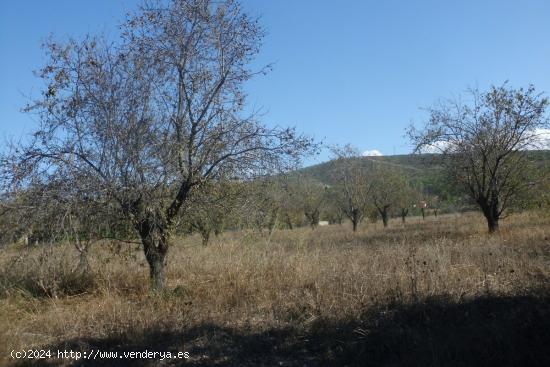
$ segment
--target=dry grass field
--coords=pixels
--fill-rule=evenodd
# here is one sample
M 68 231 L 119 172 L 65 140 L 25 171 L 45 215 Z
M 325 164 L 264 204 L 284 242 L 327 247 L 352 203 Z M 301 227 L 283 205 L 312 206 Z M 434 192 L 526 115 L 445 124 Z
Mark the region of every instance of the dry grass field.
M 477 214 L 452 215 L 410 219 L 405 226 L 395 219 L 386 230 L 379 224 L 364 223 L 357 233 L 352 233 L 349 225 L 276 231 L 271 235 L 254 232 L 225 233 L 204 248 L 197 237 L 177 239 L 169 252 L 168 291 L 154 295 L 148 291 L 148 269 L 139 245 L 110 243 L 96 244 L 91 255 L 92 274 L 84 275 L 73 271 L 78 261 L 77 250 L 62 244 L 53 247 L 25 249 L 18 245 L 2 249 L 0 279 L 0 363 L 12 365 L 79 365 L 300 366 L 354 365 L 391 366 L 517 366 L 550 365 L 550 218 L 533 213 L 515 214 L 502 222 L 500 234 L 488 236 L 483 218 Z M 39 349 L 84 351 L 187 351 L 191 357 L 186 360 L 72 360 L 68 359 L 14 360 L 9 357 L 10 350 Z

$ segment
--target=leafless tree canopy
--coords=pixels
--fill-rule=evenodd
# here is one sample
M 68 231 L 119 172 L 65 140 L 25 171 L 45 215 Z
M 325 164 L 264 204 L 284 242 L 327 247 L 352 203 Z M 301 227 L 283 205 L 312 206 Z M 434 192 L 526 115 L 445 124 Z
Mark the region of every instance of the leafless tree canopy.
M 512 89 L 505 84 L 499 87 L 492 87 L 487 93 L 472 89 L 469 94 L 471 102 L 451 101 L 445 102 L 429 110 L 431 117 L 423 130 L 419 131 L 412 127 L 408 134 L 419 152 L 428 147 L 438 149 L 448 157 L 447 162 L 456 180 L 462 184 L 475 202 L 479 205 L 487 219 L 490 233 L 498 229 L 498 222 L 514 196 L 527 181 L 524 176 L 527 163 L 526 156 L 520 152 L 536 145 L 538 129 L 548 127 L 549 123 L 544 113 L 549 100 L 536 93 L 532 86 L 526 89 Z
M 302 154 L 311 147 L 311 141 L 290 129 L 265 127 L 253 115 L 244 116 L 245 96 L 242 85 L 258 72 L 247 67 L 259 50 L 264 32 L 256 20 L 249 17 L 235 1 L 182 0 L 146 2 L 136 14 L 130 14 L 121 28 L 121 39 L 112 43 L 103 37 L 88 36 L 81 40 L 71 39 L 67 42 L 47 41 L 44 46 L 49 62 L 37 73 L 46 85 L 43 94 L 27 106 L 27 111 L 37 114 L 40 124 L 29 145 L 15 146 L 10 157 L 5 157 L 12 184 L 27 185 L 32 181 L 63 180 L 84 193 L 90 200 L 115 201 L 120 211 L 132 224 L 141 237 L 150 266 L 154 287 L 164 286 L 164 263 L 170 231 L 177 214 L 192 190 L 206 181 L 222 177 L 245 178 L 295 166 Z
M 413 198 L 403 198 L 402 195 L 409 193 L 407 190 L 407 181 L 405 176 L 396 168 L 383 161 L 372 162 L 372 167 L 370 171 L 371 193 L 372 202 L 382 219 L 384 227 L 388 226 L 390 211 L 396 209 L 399 203 L 403 203 L 402 211 L 408 209 L 410 202 Z M 403 213 L 401 218 L 404 218 Z
M 333 172 L 333 181 L 337 183 L 333 189 L 332 193 L 336 202 L 343 213 L 352 223 L 353 231 L 356 231 L 358 226 L 367 214 L 372 186 L 366 172 L 360 162 L 361 156 L 358 150 L 348 145 L 341 147 L 335 147 L 332 149 L 335 159 L 335 166 Z

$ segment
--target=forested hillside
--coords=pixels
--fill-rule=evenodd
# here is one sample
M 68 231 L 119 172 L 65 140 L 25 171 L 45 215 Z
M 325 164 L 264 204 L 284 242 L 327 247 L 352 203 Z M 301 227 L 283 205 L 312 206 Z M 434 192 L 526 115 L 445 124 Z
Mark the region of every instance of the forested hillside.
M 453 184 L 443 164 L 444 157 L 439 154 L 408 154 L 406 155 L 399 155 L 364 157 L 360 158 L 362 167 L 367 171 L 372 166 L 371 162 L 382 162 L 401 171 L 410 181 L 414 186 L 423 192 L 428 195 L 437 195 L 444 201 L 454 201 L 462 196 L 460 189 Z M 331 173 L 334 169 L 335 161 L 330 161 L 304 168 L 299 173 L 311 176 L 320 181 L 329 185 L 335 183 Z M 530 169 L 538 171 L 550 171 L 550 150 L 538 150 L 524 152 L 533 164 Z

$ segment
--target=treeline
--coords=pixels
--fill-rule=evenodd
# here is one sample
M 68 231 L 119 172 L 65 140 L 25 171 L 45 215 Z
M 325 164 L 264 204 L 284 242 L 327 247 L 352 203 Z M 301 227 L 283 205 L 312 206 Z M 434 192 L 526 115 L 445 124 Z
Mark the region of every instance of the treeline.
M 364 222 L 381 221 L 386 228 L 392 217 L 404 223 L 409 215 L 421 216 L 475 209 L 475 203 L 466 195 L 448 195 L 447 183 L 451 181 L 441 170 L 438 179 L 443 184 L 440 192 L 434 192 L 434 185 L 428 190 L 413 179 L 407 169 L 384 158 L 373 159 L 361 156 L 359 151 L 349 146 L 332 148 L 333 158 L 323 171 L 325 180 L 321 181 L 308 169 L 250 180 L 225 179 L 209 181 L 195 188 L 177 219 L 173 231 L 180 236 L 200 234 L 203 245 L 207 245 L 212 236 L 217 236 L 225 231 L 248 230 L 270 233 L 276 229 L 291 229 L 307 226 L 314 229 L 320 224 L 347 224 L 353 232 Z M 89 244 L 104 239 L 140 243 L 139 234 L 115 203 L 108 201 L 103 202 L 60 181 L 45 185 L 38 183 L 3 198 L 1 202 L 2 212 L 0 218 L 0 244 L 20 242 L 30 245 L 47 244 L 69 241 L 81 252 L 85 252 Z M 550 185 L 547 180 L 529 185 L 517 195 L 510 209 L 520 210 L 550 206 Z M 423 171 L 415 171 L 419 177 L 423 175 Z

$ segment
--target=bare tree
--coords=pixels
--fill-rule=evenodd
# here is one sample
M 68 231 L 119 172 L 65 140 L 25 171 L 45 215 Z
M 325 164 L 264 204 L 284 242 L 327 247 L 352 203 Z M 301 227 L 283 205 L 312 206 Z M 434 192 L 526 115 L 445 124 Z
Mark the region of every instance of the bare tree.
M 436 217 L 437 219 L 438 213 L 439 209 L 440 211 L 441 203 L 441 199 L 438 195 L 434 195 L 430 197 L 428 201 L 429 202 L 433 212 L 435 218 Z
M 291 230 L 296 226 L 300 226 L 303 221 L 303 212 L 299 198 L 296 197 L 296 191 L 294 188 L 295 182 L 288 176 L 282 178 L 280 188 L 277 192 L 278 200 L 280 204 L 280 212 L 282 221 L 286 227 Z
M 371 195 L 373 204 L 380 215 L 382 219 L 384 227 L 388 226 L 390 211 L 394 207 L 398 205 L 401 198 L 407 187 L 407 182 L 405 176 L 395 168 L 387 164 L 383 161 L 372 162 L 372 168 L 369 173 L 372 186 Z
M 361 156 L 358 150 L 348 145 L 343 147 L 333 147 L 332 151 L 335 157 L 334 166 L 332 173 L 334 185 L 331 188 L 331 193 L 334 199 L 338 204 L 344 214 L 352 223 L 353 232 L 355 232 L 367 213 L 369 202 L 369 197 L 371 190 L 371 185 L 364 168 L 361 163 Z
M 212 232 L 217 236 L 223 232 L 226 224 L 233 218 L 236 213 L 237 203 L 244 191 L 240 182 L 220 181 L 205 182 L 200 188 L 194 191 L 181 213 L 182 225 L 186 233 L 197 232 L 202 236 L 202 243 L 205 247 L 208 243 Z
M 287 179 L 287 193 L 290 198 L 301 211 L 305 217 L 309 226 L 314 229 L 318 226 L 322 207 L 326 199 L 326 186 L 312 177 L 302 174 L 304 175 L 296 175 Z
M 470 90 L 471 100 L 466 102 L 459 101 L 446 101 L 429 110 L 431 117 L 424 129 L 419 131 L 412 127 L 407 131 L 418 152 L 427 148 L 440 150 L 446 157 L 445 161 L 456 182 L 460 183 L 481 209 L 487 221 L 489 233 L 498 230 L 499 222 L 514 196 L 529 182 L 525 177 L 528 158 L 522 151 L 536 146 L 538 129 L 548 127 L 549 123 L 544 114 L 549 100 L 536 93 L 534 87 L 530 86 L 526 89 L 512 89 L 505 84 L 499 87 L 493 87 L 487 92 L 481 92 L 476 89 Z
M 277 226 L 282 208 L 284 204 L 281 199 L 284 194 L 280 179 L 272 177 L 257 179 L 250 183 L 246 186 L 245 193 L 241 196 L 244 198 L 239 205 L 238 214 L 242 219 L 243 228 L 252 228 L 261 232 L 266 228 L 270 235 Z
M 415 207 L 419 200 L 419 194 L 418 190 L 413 187 L 409 180 L 404 181 L 402 189 L 398 193 L 395 201 L 395 205 L 403 224 L 405 224 L 407 215 L 409 214 L 411 208 Z
M 242 179 L 296 166 L 302 154 L 312 146 L 310 139 L 297 135 L 294 129 L 265 127 L 254 116 L 243 116 L 245 97 L 242 84 L 258 73 L 247 66 L 260 49 L 263 32 L 256 19 L 250 18 L 236 1 L 171 0 L 147 2 L 123 24 L 121 39 L 115 43 L 93 36 L 61 43 L 50 40 L 44 44 L 49 61 L 39 74 L 46 86 L 42 95 L 28 106 L 27 111 L 36 113 L 41 121 L 29 144 L 15 147 L 6 159 L 13 181 L 23 185 L 34 179 L 48 181 L 50 177 L 62 177 L 73 186 L 87 193 L 89 199 L 116 203 L 118 209 L 139 235 L 150 270 L 151 285 L 155 290 L 165 287 L 165 263 L 171 237 L 178 213 L 194 189 L 205 182 L 222 177 L 238 177 Z
M 330 224 L 337 224 L 342 225 L 345 215 L 338 201 L 338 195 L 336 195 L 330 187 L 327 190 L 327 199 L 325 209 L 325 215 L 328 220 Z

